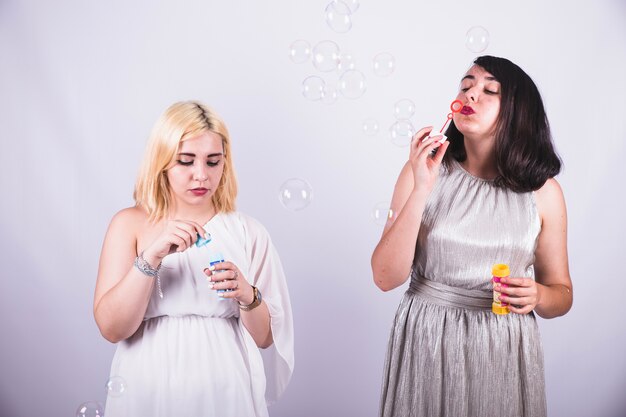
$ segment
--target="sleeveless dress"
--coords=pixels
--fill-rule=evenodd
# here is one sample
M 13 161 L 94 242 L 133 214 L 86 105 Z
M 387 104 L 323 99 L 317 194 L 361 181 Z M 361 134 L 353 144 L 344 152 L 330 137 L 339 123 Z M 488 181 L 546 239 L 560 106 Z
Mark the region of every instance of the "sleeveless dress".
M 442 166 L 438 180 L 426 204 L 418 236 L 410 284 L 398 308 L 390 337 L 384 370 L 380 416 L 466 417 L 543 417 L 547 415 L 544 385 L 543 355 L 540 337 L 534 314 L 521 315 L 511 313 L 501 316 L 491 313 L 492 294 L 491 269 L 493 264 L 504 263 L 509 265 L 512 277 L 534 278 L 534 254 L 541 225 L 533 193 L 517 193 L 495 186 L 493 182 L 472 176 L 458 162 L 453 161 L 449 169 Z
M 156 283 L 143 322 L 133 336 L 118 343 L 111 369 L 111 381 L 115 390 L 109 391 L 106 403 L 106 416 L 195 417 L 203 416 L 234 417 L 253 417 L 268 416 L 267 405 L 274 401 L 286 387 L 293 369 L 293 329 L 290 303 L 281 263 L 266 231 L 261 224 L 249 217 L 237 212 L 216 214 L 204 227 L 211 235 L 212 241 L 203 247 L 193 246 L 181 253 L 168 255 L 163 261 L 160 276 L 163 298 L 159 297 Z M 249 282 L 258 287 L 270 312 L 274 344 L 261 354 L 252 338 L 239 319 L 239 309 L 235 300 L 219 298 L 215 290 L 209 289 L 203 269 L 209 266 L 209 260 L 214 252 L 221 253 L 225 260 L 235 263 Z

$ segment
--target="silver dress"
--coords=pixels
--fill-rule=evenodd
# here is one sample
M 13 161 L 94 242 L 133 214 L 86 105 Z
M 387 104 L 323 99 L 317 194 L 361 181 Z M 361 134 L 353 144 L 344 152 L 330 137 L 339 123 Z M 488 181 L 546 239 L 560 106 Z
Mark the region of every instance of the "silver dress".
M 517 193 L 497 187 L 490 181 L 472 176 L 454 161 L 450 169 L 442 168 L 436 185 L 427 202 L 418 236 L 410 284 L 398 308 L 390 337 L 384 371 L 380 416 L 467 417 L 539 417 L 547 415 L 544 385 L 543 351 L 534 314 L 520 315 L 512 313 L 500 316 L 491 312 L 492 293 L 491 268 L 494 263 L 505 263 L 509 265 L 512 277 L 527 277 L 534 280 L 534 253 L 541 225 L 533 193 Z

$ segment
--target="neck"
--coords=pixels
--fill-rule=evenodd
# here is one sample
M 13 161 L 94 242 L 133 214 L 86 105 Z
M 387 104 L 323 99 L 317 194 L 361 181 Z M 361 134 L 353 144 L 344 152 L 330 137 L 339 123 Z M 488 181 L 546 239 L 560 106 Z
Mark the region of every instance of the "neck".
M 215 216 L 216 212 L 212 202 L 210 205 L 196 206 L 185 206 L 178 204 L 174 204 L 174 206 L 170 212 L 170 218 L 173 219 L 194 221 L 202 226 Z
M 477 177 L 487 179 L 494 179 L 498 174 L 495 155 L 495 137 L 481 138 L 475 138 L 464 136 L 464 142 L 467 158 L 462 164 L 465 169 L 471 174 Z

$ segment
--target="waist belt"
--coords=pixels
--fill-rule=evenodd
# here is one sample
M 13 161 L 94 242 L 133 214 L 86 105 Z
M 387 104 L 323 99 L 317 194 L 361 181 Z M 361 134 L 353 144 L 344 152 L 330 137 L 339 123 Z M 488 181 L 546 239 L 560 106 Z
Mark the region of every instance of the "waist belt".
M 477 310 L 491 310 L 493 299 L 493 293 L 489 291 L 464 289 L 447 285 L 427 279 L 418 275 L 412 274 L 410 285 L 407 293 L 417 294 L 427 299 L 434 304 L 449 307 L 456 307 Z

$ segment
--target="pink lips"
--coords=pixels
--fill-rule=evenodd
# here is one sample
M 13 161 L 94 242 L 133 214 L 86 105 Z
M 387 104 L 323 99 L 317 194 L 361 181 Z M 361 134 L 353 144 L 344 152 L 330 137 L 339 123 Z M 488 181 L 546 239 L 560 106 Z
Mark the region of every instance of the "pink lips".
M 475 112 L 471 107 L 467 106 L 463 106 L 460 112 L 461 114 L 466 115 L 470 115 L 475 113 Z
M 201 196 L 205 195 L 208 191 L 208 189 L 204 188 L 197 188 L 189 190 L 196 196 Z

